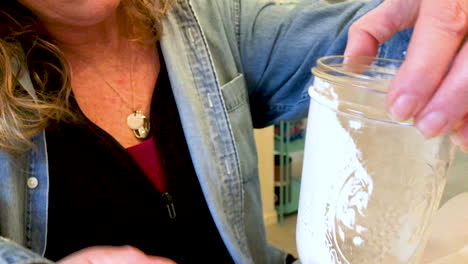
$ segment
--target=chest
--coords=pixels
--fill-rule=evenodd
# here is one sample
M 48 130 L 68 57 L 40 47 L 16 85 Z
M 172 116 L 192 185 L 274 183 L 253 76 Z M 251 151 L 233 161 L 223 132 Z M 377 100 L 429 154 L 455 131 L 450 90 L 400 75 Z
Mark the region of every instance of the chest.
M 134 132 L 129 126 L 129 116 L 134 116 L 134 111 L 140 111 L 148 120 L 150 117 L 150 107 L 154 92 L 157 87 L 157 83 L 159 72 L 159 68 L 149 68 L 137 69 L 137 76 L 127 77 L 117 71 L 105 76 L 105 79 L 92 74 L 84 74 L 78 77 L 79 81 L 73 82 L 73 93 L 80 110 L 89 120 L 112 136 L 124 147 L 129 147 L 137 144 L 141 141 L 135 137 Z
M 147 177 L 132 159 L 127 151 L 119 146 L 111 137 L 85 119 L 79 124 L 59 123 L 47 129 L 50 186 L 49 191 L 48 228 L 47 237 L 48 244 L 45 256 L 53 260 L 59 259 L 84 247 L 95 245 L 118 245 L 127 244 L 139 248 L 148 254 L 168 257 L 180 263 L 202 262 L 208 249 L 214 251 L 213 257 L 223 263 L 232 263 L 229 254 L 225 248 L 211 217 L 192 166 L 190 156 L 179 119 L 177 109 L 169 86 L 163 84 L 155 94 L 151 111 L 155 120 L 153 128 L 157 136 L 152 143 L 158 154 L 153 161 L 159 164 L 159 176 L 167 178 L 172 199 L 172 204 L 176 219 L 169 217 L 167 202 L 153 186 Z M 192 215 L 197 215 L 195 220 Z

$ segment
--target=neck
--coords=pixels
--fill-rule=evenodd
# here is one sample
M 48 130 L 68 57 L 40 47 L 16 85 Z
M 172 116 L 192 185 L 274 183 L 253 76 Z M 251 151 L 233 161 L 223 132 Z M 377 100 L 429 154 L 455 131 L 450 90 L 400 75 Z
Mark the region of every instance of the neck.
M 125 54 L 124 51 L 128 49 L 130 41 L 126 30 L 123 26 L 126 20 L 121 12 L 118 8 L 113 14 L 96 24 L 83 26 L 72 26 L 48 22 L 44 22 L 43 25 L 46 31 L 55 41 L 67 59 L 73 61 L 75 57 L 85 58 L 87 62 L 91 63 L 119 55 Z

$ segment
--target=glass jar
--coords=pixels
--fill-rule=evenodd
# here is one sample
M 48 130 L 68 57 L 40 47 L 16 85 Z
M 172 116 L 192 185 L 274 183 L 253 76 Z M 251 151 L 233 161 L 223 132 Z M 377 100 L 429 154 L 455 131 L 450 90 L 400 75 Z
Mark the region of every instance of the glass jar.
M 425 140 L 410 122 L 394 122 L 388 116 L 386 110 L 386 95 L 389 84 L 400 65 L 401 61 L 380 58 L 354 57 L 345 61 L 343 56 L 333 56 L 319 59 L 317 65 L 312 71 L 315 77 L 313 86 L 309 90 L 311 101 L 308 118 L 306 141 L 297 228 L 297 245 L 300 259 L 303 264 L 416 264 L 425 245 L 430 220 L 438 206 L 446 181 L 447 171 L 453 158 L 455 149 L 446 136 Z

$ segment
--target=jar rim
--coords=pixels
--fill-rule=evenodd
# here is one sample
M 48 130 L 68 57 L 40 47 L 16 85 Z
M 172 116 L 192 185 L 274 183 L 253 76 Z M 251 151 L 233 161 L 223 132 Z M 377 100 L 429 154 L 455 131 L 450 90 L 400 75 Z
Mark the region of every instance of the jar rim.
M 393 78 L 403 61 L 401 60 L 383 58 L 366 56 L 326 56 L 317 60 L 316 66 L 312 69 L 312 73 L 315 77 L 314 83 L 309 89 L 309 94 L 313 100 L 338 112 L 345 113 L 366 118 L 370 120 L 405 126 L 412 125 L 412 120 L 401 122 L 390 119 L 386 105 L 386 101 L 388 89 Z
M 403 60 L 366 56 L 351 56 L 336 55 L 332 56 L 327 56 L 319 58 L 316 65 L 312 70 L 313 75 L 319 78 L 336 83 L 344 83 L 362 88 L 374 92 L 386 94 L 391 81 L 396 72 L 403 62 Z M 364 70 L 367 72 L 373 72 L 376 76 L 363 74 Z M 381 78 L 386 75 L 387 78 Z

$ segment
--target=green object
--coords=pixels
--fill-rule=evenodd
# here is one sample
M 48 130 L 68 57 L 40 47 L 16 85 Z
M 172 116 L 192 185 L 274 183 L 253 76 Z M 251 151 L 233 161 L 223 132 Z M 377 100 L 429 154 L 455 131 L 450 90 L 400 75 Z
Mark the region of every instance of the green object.
M 282 207 L 278 206 L 276 208 L 277 213 L 282 217 L 280 222 L 281 224 L 284 220 L 284 216 L 289 214 L 296 213 L 298 210 L 299 199 L 300 187 L 300 180 L 293 178 L 292 178 L 291 182 L 292 183 L 282 187 L 285 188 L 289 188 L 288 193 L 288 197 L 284 197 L 284 203 Z
M 303 150 L 305 141 L 304 137 L 297 139 L 291 140 L 290 130 L 291 126 L 291 123 L 283 121 L 279 123 L 279 132 L 275 136 L 275 149 L 276 153 L 280 158 L 276 161 L 280 164 L 274 164 L 279 166 L 279 183 L 277 183 L 275 188 L 278 202 L 276 208 L 280 224 L 284 224 L 284 216 L 298 211 L 300 185 L 300 180 L 293 178 L 291 174 L 291 166 L 290 153 L 293 152 Z

